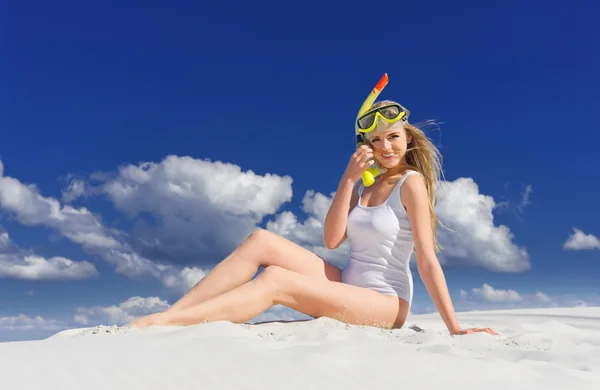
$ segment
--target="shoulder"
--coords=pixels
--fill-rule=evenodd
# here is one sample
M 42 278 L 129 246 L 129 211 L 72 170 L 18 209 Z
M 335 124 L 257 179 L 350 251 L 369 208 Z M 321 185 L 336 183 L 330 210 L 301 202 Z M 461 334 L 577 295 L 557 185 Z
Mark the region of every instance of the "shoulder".
M 425 184 L 422 175 L 417 171 L 410 171 L 405 173 L 401 180 L 403 179 L 403 187 L 413 190 L 420 188 L 425 188 Z
M 405 174 L 401 188 L 401 199 L 405 207 L 410 208 L 408 207 L 414 206 L 423 201 L 428 202 L 428 196 L 426 187 L 422 175 L 418 172 L 414 171 L 414 173 L 409 174 Z

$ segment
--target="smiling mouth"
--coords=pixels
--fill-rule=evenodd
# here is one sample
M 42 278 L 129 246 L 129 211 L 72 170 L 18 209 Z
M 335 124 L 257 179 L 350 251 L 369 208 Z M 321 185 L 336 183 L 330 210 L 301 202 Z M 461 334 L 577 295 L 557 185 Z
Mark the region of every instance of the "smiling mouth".
M 387 159 L 393 158 L 395 155 L 395 153 L 391 153 L 393 154 L 384 154 L 381 156 Z

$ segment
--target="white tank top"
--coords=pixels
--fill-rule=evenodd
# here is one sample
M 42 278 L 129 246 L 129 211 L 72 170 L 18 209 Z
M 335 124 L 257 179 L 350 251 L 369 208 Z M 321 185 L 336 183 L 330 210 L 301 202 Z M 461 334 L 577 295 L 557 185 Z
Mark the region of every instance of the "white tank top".
M 410 174 L 420 174 L 412 170 L 406 172 L 393 189 L 390 195 L 383 204 L 372 207 L 360 206 L 364 186 L 361 182 L 358 192 L 359 199 L 357 204 L 348 216 L 346 233 L 351 245 L 351 252 L 349 261 L 342 270 L 342 282 L 374 290 L 383 294 L 396 296 L 406 301 L 411 305 L 413 294 L 413 282 L 409 264 L 414 245 L 411 226 L 405 209 L 401 201 L 400 190 L 403 182 Z

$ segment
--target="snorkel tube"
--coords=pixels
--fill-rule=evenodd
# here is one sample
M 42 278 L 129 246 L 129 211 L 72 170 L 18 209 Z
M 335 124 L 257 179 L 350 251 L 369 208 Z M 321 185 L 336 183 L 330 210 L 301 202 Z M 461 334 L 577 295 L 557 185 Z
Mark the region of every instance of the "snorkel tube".
M 361 145 L 365 144 L 363 135 L 364 131 L 360 130 L 358 126 L 358 120 L 363 114 L 367 112 L 374 102 L 375 100 L 388 83 L 388 76 L 386 72 L 367 97 L 361 106 L 356 118 L 355 125 L 356 148 L 358 149 Z M 362 178 L 363 182 L 366 187 L 371 186 L 374 182 L 374 178 L 379 174 L 379 170 L 375 167 L 370 167 L 363 173 Z

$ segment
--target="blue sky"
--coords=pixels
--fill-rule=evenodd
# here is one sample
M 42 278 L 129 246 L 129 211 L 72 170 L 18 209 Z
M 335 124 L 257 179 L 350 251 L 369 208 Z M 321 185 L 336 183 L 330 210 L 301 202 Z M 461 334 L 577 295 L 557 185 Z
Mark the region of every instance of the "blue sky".
M 130 317 L 165 308 L 258 225 L 276 231 L 338 264 L 344 264 L 347 247 L 328 253 L 319 235 L 324 214 L 353 148 L 353 119 L 366 94 L 385 71 L 391 80 L 381 96 L 399 101 L 411 110 L 411 122 L 434 119 L 440 127 L 427 133 L 443 152 L 445 179 L 438 212 L 455 233 L 441 233 L 448 249 L 440 255 L 457 310 L 537 306 L 600 305 L 600 238 L 596 146 L 600 138 L 596 121 L 600 58 L 595 46 L 600 37 L 592 16 L 598 8 L 590 1 L 563 3 L 505 1 L 494 6 L 470 1 L 457 6 L 441 1 L 386 3 L 381 10 L 350 2 L 338 7 L 307 3 L 293 7 L 281 2 L 257 2 L 251 7 L 226 3 L 203 7 L 197 2 L 114 2 L 36 1 L 5 4 L 2 11 L 0 122 L 0 341 L 39 338 L 69 327 L 126 322 Z M 414 313 L 434 310 L 416 272 Z M 294 314 L 284 309 L 265 314 L 280 319 Z

